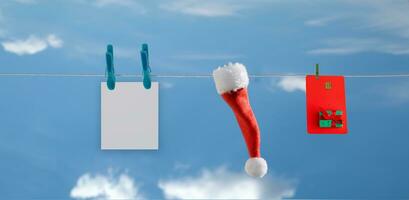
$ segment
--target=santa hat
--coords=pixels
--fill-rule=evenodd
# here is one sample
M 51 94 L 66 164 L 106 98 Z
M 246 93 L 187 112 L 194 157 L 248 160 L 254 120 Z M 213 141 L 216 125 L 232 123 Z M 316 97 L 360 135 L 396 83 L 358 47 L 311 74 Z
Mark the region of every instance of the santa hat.
M 245 66 L 239 63 L 230 63 L 213 71 L 213 76 L 217 91 L 232 109 L 235 115 L 245 140 L 250 158 L 246 161 L 245 170 L 249 175 L 256 177 L 263 177 L 267 172 L 267 164 L 260 154 L 260 133 L 256 118 L 253 112 L 249 102 L 247 88 L 249 81 L 248 75 Z

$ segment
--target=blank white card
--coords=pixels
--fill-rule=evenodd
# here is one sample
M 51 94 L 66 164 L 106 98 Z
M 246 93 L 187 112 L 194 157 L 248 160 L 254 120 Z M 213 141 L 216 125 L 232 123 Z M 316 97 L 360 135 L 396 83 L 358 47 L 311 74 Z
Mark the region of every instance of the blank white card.
M 101 82 L 101 149 L 106 150 L 135 150 L 158 149 L 158 87 L 159 87 L 157 82 L 152 82 L 152 87 L 146 90 L 141 82 L 117 82 L 116 85 L 115 90 L 108 90 L 105 82 Z

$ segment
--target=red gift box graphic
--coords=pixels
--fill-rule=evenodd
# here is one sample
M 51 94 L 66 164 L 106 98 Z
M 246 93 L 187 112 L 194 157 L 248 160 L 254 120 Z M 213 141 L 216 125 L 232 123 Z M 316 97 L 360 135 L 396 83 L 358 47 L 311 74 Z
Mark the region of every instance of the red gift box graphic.
M 329 110 L 321 109 L 321 110 L 319 113 L 319 124 L 320 128 L 342 128 L 343 126 L 343 122 L 342 118 L 343 112 L 340 110 Z

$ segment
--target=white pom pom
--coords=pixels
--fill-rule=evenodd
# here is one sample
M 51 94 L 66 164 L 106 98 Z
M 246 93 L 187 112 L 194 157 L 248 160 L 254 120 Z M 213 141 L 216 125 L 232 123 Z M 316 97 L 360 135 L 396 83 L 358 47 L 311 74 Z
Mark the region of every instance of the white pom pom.
M 237 91 L 238 89 L 247 87 L 249 83 L 249 79 L 246 68 L 243 64 L 237 63 L 228 63 L 228 64 L 221 67 L 219 67 L 215 70 L 213 72 L 213 76 L 215 83 L 217 91 L 220 94 L 224 94 L 222 93 L 233 91 Z
M 248 159 L 245 164 L 245 171 L 246 171 L 248 175 L 255 177 L 262 177 L 267 173 L 268 169 L 267 163 L 266 162 L 263 158 L 259 157 L 254 157 Z

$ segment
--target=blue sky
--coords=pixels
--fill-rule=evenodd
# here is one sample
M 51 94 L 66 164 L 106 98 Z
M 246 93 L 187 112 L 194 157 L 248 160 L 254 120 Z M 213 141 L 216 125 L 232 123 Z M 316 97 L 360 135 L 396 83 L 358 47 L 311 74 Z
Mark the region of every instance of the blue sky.
M 158 151 L 100 151 L 100 78 L 88 78 L 0 77 L 2 88 L 0 109 L 2 125 L 0 129 L 0 190 L 3 198 L 57 198 L 61 199 L 86 198 L 134 197 L 139 198 L 229 197 L 298 198 L 409 198 L 409 192 L 409 133 L 406 129 L 409 109 L 409 78 L 346 78 L 349 135 L 307 135 L 305 120 L 305 96 L 302 79 L 285 79 L 275 78 L 251 79 L 249 87 L 250 99 L 261 129 L 263 157 L 269 162 L 269 175 L 262 180 L 252 179 L 246 176 L 242 168 L 248 156 L 240 131 L 230 110 L 217 93 L 212 79 L 156 79 L 160 84 L 160 147 Z M 250 73 L 313 73 L 315 63 L 321 63 L 321 74 L 354 74 L 409 73 L 409 2 L 405 0 L 387 1 L 370 0 L 346 1 L 216 0 L 195 1 L 187 0 L 156 1 L 110 0 L 81 0 L 63 1 L 41 0 L 6 0 L 0 2 L 0 57 L 2 73 L 105 73 L 105 44 L 112 43 L 115 49 L 116 72 L 138 74 L 141 70 L 139 55 L 140 44 L 149 43 L 152 71 L 158 74 L 209 73 L 217 67 L 231 61 L 244 63 Z M 130 78 L 119 81 L 140 81 Z

